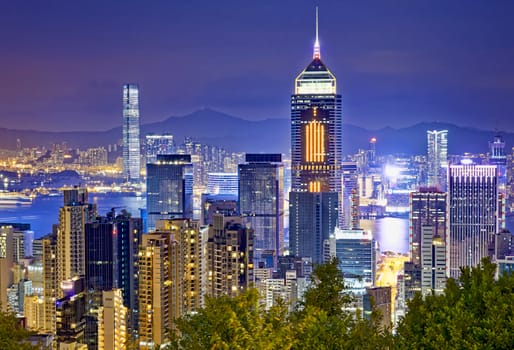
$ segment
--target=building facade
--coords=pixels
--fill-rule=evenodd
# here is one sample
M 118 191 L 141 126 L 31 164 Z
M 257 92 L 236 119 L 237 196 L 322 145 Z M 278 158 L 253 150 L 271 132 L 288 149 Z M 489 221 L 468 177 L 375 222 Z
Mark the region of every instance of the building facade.
M 460 276 L 460 267 L 473 267 L 478 265 L 483 257 L 489 256 L 489 249 L 495 234 L 499 231 L 498 206 L 497 167 L 492 165 L 449 165 L 449 199 L 450 233 L 449 237 L 450 277 L 456 278 Z
M 246 154 L 246 163 L 239 165 L 239 192 L 238 211 L 254 231 L 254 262 L 260 262 L 262 252 L 272 252 L 274 257 L 274 266 L 278 256 L 283 254 L 284 248 L 284 210 L 283 167 L 280 154 Z
M 318 264 L 323 258 L 315 252 L 321 252 L 321 247 L 304 248 L 303 245 L 322 244 L 323 239 L 327 239 L 337 225 L 338 227 L 341 189 L 342 141 L 342 98 L 337 92 L 336 78 L 328 68 L 321 60 L 316 19 L 316 38 L 314 49 L 313 60 L 295 79 L 294 93 L 291 97 L 291 174 L 290 211 L 299 215 L 290 215 L 290 247 L 291 253 L 297 255 L 308 254 Z M 311 215 L 311 208 L 319 203 L 321 198 L 327 199 L 334 194 L 336 199 L 330 198 L 331 205 L 329 209 L 333 211 L 329 216 L 337 216 L 334 226 L 331 221 L 317 226 L 315 220 L 306 220 L 301 226 L 296 220 L 302 217 Z M 314 239 L 314 237 L 324 237 L 321 241 Z M 306 238 L 305 230 L 309 232 Z
M 189 155 L 157 155 L 157 162 L 147 164 L 147 201 L 148 231 L 155 230 L 155 225 L 157 220 L 174 218 L 192 218 L 193 202 L 193 190 L 191 173 L 192 169 L 191 158 Z
M 447 160 L 448 154 L 448 130 L 427 130 L 427 153 L 428 157 L 427 162 L 428 162 L 427 181 L 428 186 L 439 186 L 443 189 L 445 189 L 446 177 L 446 171 L 448 164 Z
M 252 284 L 254 279 L 253 274 L 253 229 L 245 227 L 242 216 L 226 217 L 220 214 L 215 214 L 213 218 L 213 225 L 209 226 L 207 249 L 207 287 L 206 294 L 212 297 L 216 297 L 224 295 L 235 296 L 247 288 Z
M 125 84 L 123 87 L 123 117 L 122 134 L 123 154 L 123 177 L 129 182 L 137 183 L 140 181 L 141 161 L 140 138 L 140 122 L 139 99 L 139 87 L 135 84 Z

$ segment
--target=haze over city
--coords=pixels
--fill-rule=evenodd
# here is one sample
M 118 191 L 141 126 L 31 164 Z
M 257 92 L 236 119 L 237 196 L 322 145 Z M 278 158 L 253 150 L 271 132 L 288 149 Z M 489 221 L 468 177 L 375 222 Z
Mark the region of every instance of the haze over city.
M 261 1 L 257 2 L 223 1 L 174 2 L 170 1 L 49 1 L 5 1 L 0 6 L 0 36 L 2 43 L 0 102 L 0 124 L 5 128 L 47 130 L 103 130 L 120 125 L 119 87 L 126 82 L 138 82 L 141 88 L 141 121 L 147 123 L 186 114 L 205 106 L 246 119 L 289 118 L 289 95 L 293 92 L 292 79 L 304 65 L 314 39 L 313 7 L 320 5 L 320 37 L 325 61 L 339 78 L 339 88 L 344 97 L 343 122 L 369 128 L 409 126 L 422 121 L 439 121 L 491 130 L 514 131 L 514 125 L 510 120 L 514 102 L 511 96 L 514 91 L 514 51 L 512 44 L 514 2 L 506 1 L 449 2 L 445 1 L 362 1 Z

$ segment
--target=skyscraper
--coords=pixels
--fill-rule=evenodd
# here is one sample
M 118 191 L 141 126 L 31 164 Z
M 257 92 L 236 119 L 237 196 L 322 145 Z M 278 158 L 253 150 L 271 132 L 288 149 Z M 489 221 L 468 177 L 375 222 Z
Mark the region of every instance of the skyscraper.
M 88 202 L 88 196 L 87 189 L 83 188 L 70 188 L 64 190 L 64 206 L 59 209 L 59 223 L 57 233 L 57 271 L 58 283 L 72 278 L 76 276 L 85 276 L 86 271 L 85 266 L 85 224 L 90 221 L 96 212 L 96 207 Z M 63 297 L 60 293 L 58 297 Z
M 448 130 L 432 130 L 434 131 L 427 130 L 427 141 L 428 145 L 427 149 L 428 159 L 428 186 L 439 186 L 445 190 L 447 161 L 448 151 Z
M 419 281 L 412 281 L 411 286 L 421 286 L 421 292 L 424 296 L 433 292 L 439 293 L 443 291 L 449 271 L 449 267 L 447 254 L 448 230 L 449 226 L 447 212 L 447 194 L 430 188 L 423 188 L 416 192 L 410 194 L 410 230 L 409 234 L 410 252 L 410 259 L 413 264 L 412 269 L 418 269 L 420 273 L 415 273 L 411 274 L 411 278 L 419 278 Z M 412 291 L 408 290 L 407 293 L 413 295 Z
M 316 37 L 312 62 L 296 77 L 294 93 L 291 98 L 291 165 L 292 187 L 290 194 L 290 248 L 292 254 L 311 257 L 313 262 L 322 262 L 322 242 L 330 237 L 337 225 L 340 205 L 342 149 L 342 108 L 341 95 L 337 94 L 336 78 L 321 60 L 318 36 L 318 23 L 316 14 Z M 323 218 L 330 220 L 321 222 L 311 215 L 318 215 L 320 210 L 324 211 Z M 323 203 L 323 208 L 318 207 Z
M 459 268 L 464 266 L 473 267 L 478 265 L 483 257 L 488 256 L 488 249 L 498 230 L 498 202 L 497 179 L 497 168 L 493 165 L 472 165 L 450 165 L 449 170 L 449 181 L 448 186 L 449 190 L 450 212 L 450 276 L 455 278 L 460 276 Z
M 155 229 L 155 222 L 160 219 L 181 218 L 192 218 L 192 177 L 190 176 L 192 171 L 191 155 L 157 155 L 157 160 L 155 163 L 147 164 L 147 200 L 148 222 L 148 231 Z
M 226 217 L 221 214 L 215 214 L 213 218 L 213 225 L 209 226 L 209 236 L 207 246 L 207 295 L 214 297 L 218 297 L 222 295 L 235 296 L 250 286 L 253 281 L 253 230 L 246 227 L 243 223 L 242 217 L 238 216 Z
M 146 151 L 146 163 L 154 163 L 157 159 L 157 155 L 170 154 L 175 153 L 175 147 L 173 135 L 169 134 L 150 134 L 146 136 L 146 145 L 145 143 Z
M 500 225 L 502 229 L 505 229 L 505 225 L 506 223 L 505 219 L 507 200 L 510 194 L 507 190 L 507 158 L 505 152 L 505 142 L 500 134 L 494 137 L 494 141 L 489 143 L 489 164 L 496 165 L 497 169 L 498 184 L 499 200 L 499 210 L 500 208 L 499 217 L 501 221 Z
M 120 350 L 128 348 L 126 343 L 129 338 L 127 326 L 127 309 L 123 302 L 122 294 L 120 289 L 114 289 L 114 290 L 102 292 L 102 306 L 99 311 L 98 334 L 98 344 L 100 349 L 107 350 Z
M 140 123 L 139 100 L 139 87 L 135 84 L 125 84 L 123 87 L 123 149 L 123 176 L 127 181 L 136 183 L 140 181 L 141 160 L 140 145 Z
M 273 252 L 275 264 L 277 257 L 283 253 L 283 222 L 284 218 L 283 197 L 283 167 L 280 154 L 246 154 L 246 164 L 239 164 L 239 212 L 254 231 L 254 261 L 258 262 L 261 257 L 261 253 L 268 251 Z

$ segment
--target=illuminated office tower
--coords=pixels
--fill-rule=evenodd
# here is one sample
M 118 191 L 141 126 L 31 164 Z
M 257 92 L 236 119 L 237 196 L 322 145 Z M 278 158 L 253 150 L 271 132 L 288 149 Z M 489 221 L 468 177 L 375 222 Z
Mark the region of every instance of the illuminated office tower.
M 434 131 L 427 130 L 427 139 L 428 145 L 427 149 L 428 157 L 428 186 L 439 186 L 444 190 L 446 186 L 446 171 L 448 164 L 447 160 L 448 154 L 448 130 L 432 130 Z
M 359 222 L 359 196 L 358 189 L 357 166 L 356 162 L 343 162 L 342 167 L 342 194 L 343 192 L 342 205 L 343 219 L 341 225 L 343 229 L 356 229 L 360 227 Z
M 140 143 L 140 122 L 139 99 L 139 89 L 138 85 L 132 84 L 125 84 L 123 87 L 123 125 L 122 129 L 123 133 L 123 176 L 127 181 L 136 183 L 140 181 L 141 160 Z
M 409 275 L 411 279 L 419 279 L 410 283 L 413 288 L 421 288 L 421 292 L 424 296 L 433 292 L 440 293 L 444 290 L 446 280 L 449 274 L 449 268 L 447 252 L 448 232 L 449 225 L 447 211 L 447 193 L 441 192 L 431 188 L 422 188 L 420 191 L 411 193 L 410 198 L 410 213 L 409 236 L 410 258 L 412 265 L 410 268 L 414 272 Z M 415 291 L 410 289 L 405 292 L 410 296 L 413 295 Z
M 494 141 L 489 143 L 489 164 L 496 165 L 497 169 L 499 200 L 499 208 L 500 212 L 499 217 L 501 221 L 499 226 L 503 229 L 505 229 L 506 200 L 508 196 L 507 189 L 507 158 L 505 152 L 505 143 L 501 135 L 497 135 L 494 137 Z
M 433 227 L 434 237 L 440 237 L 445 243 L 447 240 L 447 229 L 449 225 L 447 218 L 447 194 L 430 188 L 422 188 L 417 192 L 410 193 L 410 206 L 409 217 L 410 221 L 409 228 L 409 238 L 410 258 L 413 263 L 418 265 L 422 263 L 422 250 L 421 245 L 423 233 L 422 233 L 423 227 Z
M 102 292 L 116 288 L 121 290 L 124 305 L 129 309 L 127 327 L 133 333 L 137 328 L 138 304 L 137 294 L 138 290 L 138 251 L 142 233 L 141 218 L 133 218 L 124 209 L 117 216 L 113 208 L 105 217 L 99 216 L 85 226 L 86 266 L 86 280 L 89 297 L 89 310 L 97 308 L 101 305 Z
M 173 135 L 169 134 L 150 134 L 146 136 L 146 163 L 154 163 L 157 159 L 157 155 L 175 154 L 175 147 Z
M 220 195 L 238 195 L 238 173 L 208 173 L 207 176 L 208 179 L 207 184 L 207 193 L 211 194 Z
M 102 306 L 99 311 L 98 316 L 98 349 L 103 350 L 122 350 L 127 348 L 128 333 L 127 322 L 128 309 L 123 303 L 122 293 L 120 289 L 114 289 L 114 290 L 102 292 Z
M 357 295 L 363 295 L 367 288 L 375 286 L 376 266 L 377 242 L 372 236 L 371 232 L 360 229 L 344 230 L 336 229 L 333 238 L 335 251 L 330 255 L 338 257 L 339 263 L 339 268 L 343 274 L 348 287 L 351 292 Z
M 281 161 L 281 154 L 246 154 L 246 164 L 239 164 L 239 212 L 254 231 L 254 262 L 260 262 L 262 252 L 273 252 L 274 264 L 275 265 L 277 257 L 282 254 L 284 249 L 283 224 L 284 219 L 283 196 L 283 165 Z
M 449 204 L 450 234 L 449 238 L 450 252 L 450 277 L 456 278 L 460 276 L 459 268 L 464 266 L 471 267 L 477 266 L 484 257 L 489 255 L 488 249 L 491 244 L 495 234 L 499 232 L 497 176 L 497 168 L 493 165 L 449 165 Z
M 64 190 L 64 206 L 59 209 L 59 222 L 57 232 L 57 271 L 58 283 L 72 278 L 76 276 L 84 276 L 86 272 L 85 265 L 85 224 L 90 221 L 95 214 L 96 210 L 95 206 L 88 203 L 88 196 L 87 189 L 83 188 L 71 188 Z M 56 297 L 62 297 L 61 291 Z
M 322 262 L 322 245 L 338 224 L 339 206 L 341 191 L 342 137 L 342 108 L 341 95 L 337 94 L 336 78 L 320 59 L 320 47 L 318 37 L 318 23 L 316 15 L 316 37 L 312 62 L 296 77 L 294 93 L 291 97 L 291 165 L 292 187 L 290 194 L 290 249 L 292 254 L 309 257 L 316 263 Z M 324 217 L 323 221 L 319 221 L 319 215 Z M 324 207 L 317 209 L 320 204 Z
M 193 186 L 190 175 L 192 171 L 191 155 L 157 155 L 157 160 L 155 163 L 147 164 L 147 202 L 148 224 L 148 231 L 154 230 L 156 221 L 161 219 L 180 218 L 192 218 L 193 193 Z
M 12 285 L 13 281 L 13 226 L 1 226 L 0 229 L 0 294 L 1 311 L 6 312 L 8 309 L 8 296 L 7 289 Z
M 213 218 L 213 225 L 209 226 L 209 236 L 207 246 L 207 295 L 214 297 L 218 297 L 224 295 L 235 296 L 250 286 L 253 281 L 253 229 L 247 227 L 243 223 L 243 218 L 239 216 L 226 217 L 220 214 L 215 214 Z

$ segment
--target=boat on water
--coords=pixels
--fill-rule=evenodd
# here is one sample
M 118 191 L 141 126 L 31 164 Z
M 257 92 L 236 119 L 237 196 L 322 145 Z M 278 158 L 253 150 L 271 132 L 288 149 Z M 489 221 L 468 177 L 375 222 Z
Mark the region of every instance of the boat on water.
M 24 206 L 31 205 L 32 203 L 32 198 L 31 196 L 24 193 L 18 192 L 0 191 L 0 206 Z

